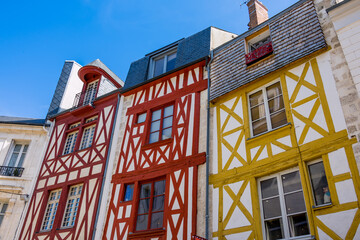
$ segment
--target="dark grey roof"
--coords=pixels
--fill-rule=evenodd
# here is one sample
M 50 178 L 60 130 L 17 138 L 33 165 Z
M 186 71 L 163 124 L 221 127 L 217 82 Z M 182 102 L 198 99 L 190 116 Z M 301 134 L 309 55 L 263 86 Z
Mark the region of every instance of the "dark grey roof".
M 87 66 L 94 66 L 98 67 L 102 69 L 106 72 L 116 81 L 121 85 L 123 86 L 124 84 L 124 82 L 115 74 L 99 59 L 97 59 L 92 62 L 86 65 Z
M 312 0 L 301 0 L 290 7 L 251 30 L 226 43 L 214 50 L 214 58 L 211 67 L 211 76 L 210 101 L 227 93 L 283 67 L 290 63 L 302 58 L 327 46 L 325 40 L 317 15 L 314 5 Z M 274 51 L 272 56 L 265 59 L 248 68 L 245 62 L 245 48 L 244 39 L 248 36 L 266 26 L 269 26 Z
M 46 119 L 40 119 L 28 118 L 16 117 L 4 116 L 0 116 L 0 123 L 5 124 L 14 124 L 29 125 L 44 126 L 46 122 Z
M 180 68 L 199 59 L 203 58 L 209 55 L 210 50 L 211 32 L 211 26 L 189 37 L 180 40 L 155 51 L 136 61 L 131 64 L 125 83 L 123 90 L 127 90 L 144 83 L 152 81 L 157 78 L 147 79 L 148 73 L 148 68 L 150 61 L 151 57 L 160 52 L 164 51 L 170 47 L 177 45 L 177 54 L 175 66 L 175 70 Z
M 48 116 L 55 114 L 59 111 L 60 104 L 66 87 L 72 68 L 75 62 L 73 61 L 65 61 L 54 93 L 49 109 L 47 115 Z

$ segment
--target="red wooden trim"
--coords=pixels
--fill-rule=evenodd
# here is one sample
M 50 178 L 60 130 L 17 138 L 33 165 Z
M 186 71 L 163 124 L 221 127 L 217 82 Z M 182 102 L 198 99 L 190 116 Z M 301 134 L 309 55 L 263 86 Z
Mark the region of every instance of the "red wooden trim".
M 144 239 L 148 237 L 159 237 L 163 235 L 165 235 L 166 231 L 163 229 L 157 229 L 159 230 L 154 230 L 141 232 L 131 233 L 128 234 L 128 238 L 126 239 Z
M 196 234 L 197 228 L 197 201 L 198 183 L 198 166 L 194 166 L 193 169 L 193 193 L 192 191 L 193 199 L 192 217 L 192 230 L 191 235 L 192 235 Z
M 268 42 L 270 43 L 265 44 L 262 46 L 261 46 L 255 50 L 245 55 L 245 60 L 247 65 L 248 65 L 256 61 L 261 59 L 266 56 L 272 53 L 273 51 L 272 42 Z
M 79 78 L 84 82 L 86 83 L 85 76 L 87 74 L 96 73 L 94 74 L 99 74 L 104 76 L 112 82 L 117 88 L 121 88 L 122 86 L 105 71 L 101 68 L 95 66 L 87 65 L 89 66 L 85 66 L 79 69 L 78 74 Z
M 178 160 L 156 166 L 156 167 L 147 168 L 135 171 L 128 172 L 126 173 L 114 174 L 112 178 L 112 183 L 117 183 L 130 182 L 135 181 L 139 179 L 144 179 L 153 178 L 176 171 L 183 168 L 190 167 L 198 165 L 205 163 L 206 159 L 206 153 L 201 153 L 196 155 L 184 158 L 183 160 Z
M 159 141 L 152 143 L 148 143 L 144 145 L 141 146 L 141 149 L 144 150 L 150 149 L 156 147 L 158 147 L 164 145 L 171 144 L 173 140 L 173 138 L 169 138 L 171 139 L 167 139 Z M 150 134 L 145 134 L 148 135 Z M 148 140 L 148 137 L 147 138 Z

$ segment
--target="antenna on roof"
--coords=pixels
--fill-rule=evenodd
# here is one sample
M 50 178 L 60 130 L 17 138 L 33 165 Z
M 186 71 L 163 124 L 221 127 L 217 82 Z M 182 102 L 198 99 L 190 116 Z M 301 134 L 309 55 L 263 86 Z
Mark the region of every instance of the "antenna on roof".
M 248 3 L 250 0 L 243 0 L 241 4 L 240 2 L 240 7 Z

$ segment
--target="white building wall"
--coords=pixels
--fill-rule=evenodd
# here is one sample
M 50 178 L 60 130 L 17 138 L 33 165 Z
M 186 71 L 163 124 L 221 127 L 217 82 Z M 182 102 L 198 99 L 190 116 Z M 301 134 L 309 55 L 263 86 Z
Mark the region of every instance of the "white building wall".
M 13 141 L 19 141 L 28 143 L 29 147 L 24 160 L 23 165 L 24 171 L 21 177 L 7 176 L 0 175 L 0 201 L 8 203 L 8 206 L 2 223 L 0 227 L 0 240 L 7 240 L 16 239 L 16 235 L 21 228 L 21 220 L 26 212 L 27 202 L 30 199 L 32 192 L 43 156 L 48 137 L 46 129 L 42 126 L 19 125 L 11 124 L 0 124 L 0 165 L 3 166 L 7 164 L 7 160 L 11 153 L 11 145 Z

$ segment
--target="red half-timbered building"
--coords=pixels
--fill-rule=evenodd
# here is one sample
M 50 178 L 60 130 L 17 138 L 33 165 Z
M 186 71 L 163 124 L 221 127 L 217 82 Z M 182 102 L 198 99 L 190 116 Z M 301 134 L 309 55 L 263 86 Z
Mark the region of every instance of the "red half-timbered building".
M 51 135 L 31 200 L 29 204 L 26 217 L 21 232 L 20 239 L 69 239 L 93 239 L 94 229 L 105 171 L 107 164 L 114 120 L 117 110 L 119 95 L 117 89 L 121 88 L 124 83 L 100 61 L 97 60 L 84 67 L 77 66 L 75 62 L 65 64 L 50 109 L 54 115 L 49 117 L 53 123 Z M 75 88 L 82 85 L 82 92 L 76 95 L 70 90 Z M 69 99 L 74 102 L 71 108 L 64 110 Z M 54 98 L 62 98 L 60 102 Z
M 199 166 L 206 162 L 205 141 L 200 144 L 201 134 L 207 131 L 200 131 L 200 127 L 206 130 L 206 117 L 207 75 L 205 71 L 206 63 L 211 47 L 215 47 L 211 39 L 221 36 L 223 41 L 230 39 L 232 34 L 211 27 L 147 55 L 131 65 L 123 91 L 124 103 L 122 123 L 123 135 L 119 136 L 121 140 L 120 151 L 116 168 L 112 178 L 112 185 L 111 196 L 103 235 L 103 239 L 189 239 L 197 233 L 198 195 Z

